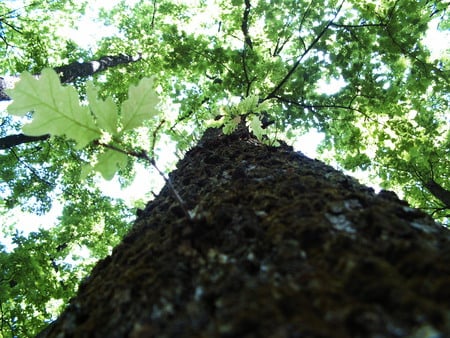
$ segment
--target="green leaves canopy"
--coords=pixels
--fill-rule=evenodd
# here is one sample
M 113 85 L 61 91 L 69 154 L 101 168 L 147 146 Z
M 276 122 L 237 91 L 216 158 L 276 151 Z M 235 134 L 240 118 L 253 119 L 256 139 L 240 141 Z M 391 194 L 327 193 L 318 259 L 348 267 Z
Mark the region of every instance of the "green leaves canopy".
M 423 43 L 427 29 L 435 21 L 442 31 L 449 28 L 448 5 L 441 1 L 418 0 L 346 1 L 325 0 L 320 3 L 302 0 L 264 1 L 233 1 L 152 2 L 140 1 L 130 6 L 124 0 L 112 9 L 101 11 L 101 18 L 118 32 L 101 40 L 94 54 L 101 56 L 117 53 L 142 54 L 144 60 L 123 68 L 112 69 L 92 79 L 92 84 L 77 82 L 80 95 L 88 99 L 90 110 L 80 105 L 81 111 L 90 113 L 83 125 L 89 135 L 77 141 L 82 145 L 109 134 L 114 145 L 118 145 L 116 138 L 129 150 L 136 148 L 136 132 L 129 129 L 143 124 L 151 127 L 144 141 L 154 143 L 160 138 L 169 137 L 176 142 L 180 154 L 192 146 L 211 121 L 218 121 L 231 130 L 244 115 L 253 132 L 263 138 L 288 137 L 292 140 L 311 129 L 317 129 L 325 135 L 321 147 L 322 157 L 347 170 L 364 170 L 377 179 L 382 186 L 394 188 L 416 206 L 420 206 L 445 223 L 449 208 L 425 186 L 432 179 L 445 190 L 450 191 L 449 75 L 448 52 L 436 58 Z M 56 181 L 65 191 L 64 199 L 71 200 L 81 192 L 70 195 L 78 181 L 81 164 L 91 161 L 105 177 L 111 177 L 118 166 L 125 166 L 125 156 L 111 150 L 97 153 L 88 147 L 76 150 L 66 139 L 55 137 L 39 144 L 24 144 L 1 156 L 6 164 L 0 171 L 4 181 L 9 182 L 14 192 L 8 201 L 44 200 Z M 90 54 L 70 44 L 61 56 L 49 41 L 49 19 L 44 32 L 37 34 L 39 27 L 33 27 L 33 36 L 26 36 L 28 61 L 3 67 L 13 73 L 27 69 L 35 73 L 66 58 L 71 61 Z M 156 74 L 166 122 L 156 128 L 160 116 L 154 115 L 144 122 L 140 114 L 147 110 L 145 100 L 151 107 L 156 99 L 147 92 L 150 80 L 145 80 L 138 89 L 132 86 L 139 80 Z M 263 115 L 274 123 L 263 130 L 261 122 Z M 67 136 L 77 139 L 76 133 L 65 132 Z M 33 107 L 19 108 L 21 114 Z M 249 104 L 256 96 L 259 104 Z M 93 188 L 88 178 L 85 188 Z M 271 104 L 257 111 L 260 104 Z M 13 123 L 11 129 L 21 127 Z

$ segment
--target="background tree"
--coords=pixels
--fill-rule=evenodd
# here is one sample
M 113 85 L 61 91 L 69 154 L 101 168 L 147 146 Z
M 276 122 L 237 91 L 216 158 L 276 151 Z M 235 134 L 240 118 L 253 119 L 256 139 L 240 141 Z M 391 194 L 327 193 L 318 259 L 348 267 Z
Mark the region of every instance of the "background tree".
M 406 198 L 429 210 L 436 218 L 444 221 L 447 211 L 449 133 L 448 128 L 448 62 L 447 58 L 433 59 L 428 50 L 421 42 L 431 19 L 439 20 L 442 30 L 448 26 L 447 5 L 441 2 L 425 1 L 382 1 L 378 5 L 357 1 L 326 1 L 319 5 L 302 1 L 264 2 L 239 1 L 206 5 L 202 3 L 176 4 L 169 2 L 141 2 L 131 7 L 122 1 L 113 10 L 100 14 L 105 23 L 118 26 L 118 34 L 101 40 L 93 59 L 120 53 L 131 55 L 142 53 L 143 59 L 124 68 L 113 69 L 92 78 L 102 97 L 112 96 L 117 104 L 125 100 L 129 86 L 145 76 L 156 75 L 164 113 L 147 124 L 147 149 L 157 160 L 158 138 L 166 134 L 175 141 L 180 154 L 193 145 L 208 126 L 223 126 L 229 133 L 237 124 L 235 104 L 244 98 L 257 96 L 267 107 L 263 115 L 269 126 L 261 130 L 262 115 L 247 116 L 248 121 L 253 121 L 251 128 L 269 143 L 282 136 L 290 138 L 314 128 L 326 134 L 321 150 L 345 169 L 362 168 L 382 178 L 383 187 L 403 187 Z M 82 240 L 91 251 L 103 255 L 126 230 L 120 216 L 125 211 L 97 193 L 91 203 L 84 203 L 90 191 L 96 190 L 91 176 L 83 187 L 78 184 L 81 164 L 89 161 L 95 149 L 74 150 L 72 141 L 60 138 L 52 139 L 6 149 L 2 162 L 5 197 L 3 201 L 6 208 L 17 204 L 42 212 L 48 209 L 52 201 L 49 191 L 60 189 L 59 199 L 68 202 L 61 220 L 62 224 L 36 253 L 49 267 L 54 254 L 49 244 L 64 247 L 62 258 Z M 43 66 L 56 67 L 63 59 L 56 56 L 65 49 L 55 48 L 46 64 L 6 67 L 11 73 L 26 69 L 34 73 L 40 72 Z M 105 245 L 101 239 L 91 243 L 94 224 L 107 215 L 112 218 L 108 225 L 118 223 L 117 227 L 102 232 L 112 245 Z M 3 120 L 2 136 L 6 137 L 19 125 L 6 116 Z M 44 300 L 30 300 L 22 301 L 44 313 Z M 69 62 L 91 54 L 73 47 Z M 119 173 L 126 182 L 133 175 L 131 159 L 128 168 Z M 341 86 L 325 90 L 322 85 L 328 81 L 338 82 Z M 131 137 L 124 142 L 131 148 L 142 145 Z M 17 250 L 29 250 L 23 239 L 17 241 Z M 73 228 L 77 214 L 86 226 Z M 50 298 L 66 299 L 70 291 L 61 296 L 50 291 Z M 14 323 L 18 315 L 4 316 L 5 322 Z M 84 82 L 75 83 L 84 96 Z M 17 263 L 9 270 L 17 274 Z M 3 283 L 6 287 L 11 278 L 6 276 Z M 36 10 L 31 15 L 50 13 Z M 55 30 L 48 28 L 46 37 Z M 11 308 L 20 302 L 11 301 Z M 103 200 L 106 204 L 97 203 L 97 199 Z M 146 132 L 136 131 L 136 136 Z M 208 19 L 201 17 L 208 12 Z M 23 324 L 9 326 L 16 328 Z

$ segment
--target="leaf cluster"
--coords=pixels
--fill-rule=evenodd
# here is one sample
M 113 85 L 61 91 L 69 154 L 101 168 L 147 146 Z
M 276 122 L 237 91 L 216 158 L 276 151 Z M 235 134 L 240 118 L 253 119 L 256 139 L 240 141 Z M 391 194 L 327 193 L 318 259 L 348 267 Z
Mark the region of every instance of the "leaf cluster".
M 16 85 L 14 89 L 9 92 L 14 101 L 7 107 L 10 114 L 21 116 L 33 112 L 32 121 L 22 127 L 25 135 L 36 136 L 48 134 L 52 136 L 64 136 L 74 141 L 79 149 L 83 148 L 95 140 L 109 148 L 97 156 L 96 163 L 92 168 L 100 172 L 105 179 L 111 179 L 119 168 L 123 168 L 128 160 L 126 150 L 114 147 L 114 142 L 119 144 L 125 133 L 143 125 L 144 121 L 156 115 L 158 111 L 155 107 L 159 100 L 153 88 L 153 78 L 143 78 L 137 86 L 130 87 L 128 98 L 121 104 L 120 117 L 116 105 L 110 97 L 105 100 L 99 99 L 97 91 L 91 82 L 87 84 L 87 99 L 90 105 L 81 105 L 76 90 L 70 86 L 62 86 L 55 71 L 51 69 L 44 69 L 38 80 L 26 71 L 21 75 L 21 79 Z

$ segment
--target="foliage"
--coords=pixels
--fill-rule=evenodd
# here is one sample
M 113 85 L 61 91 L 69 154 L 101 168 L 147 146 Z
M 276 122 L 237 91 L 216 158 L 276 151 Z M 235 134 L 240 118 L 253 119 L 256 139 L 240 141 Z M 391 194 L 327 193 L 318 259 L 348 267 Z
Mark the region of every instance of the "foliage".
M 2 326 L 1 337 L 11 336 L 24 337 L 33 336 L 64 307 L 66 301 L 73 296 L 80 281 L 92 267 L 96 260 L 108 254 L 126 232 L 129 227 L 127 220 L 130 216 L 125 205 L 120 202 L 115 202 L 101 195 L 101 191 L 96 190 L 80 191 L 76 196 L 72 196 L 73 201 L 66 206 L 59 225 L 50 229 L 41 229 L 26 236 L 17 231 L 5 232 L 11 239 L 14 249 L 10 251 L 3 247 L 0 252 L 0 264 L 2 272 L 0 280 L 0 297 Z
M 1 153 L 0 177 L 4 209 L 17 206 L 44 213 L 56 197 L 66 204 L 60 226 L 26 237 L 22 236 L 15 249 L 34 252 L 20 271 L 13 252 L 4 252 L 1 261 L 22 276 L 15 288 L 8 286 L 11 277 L 1 278 L 3 319 L 30 335 L 41 318 L 50 319 L 46 305 L 48 299 L 25 293 L 27 272 L 39 261 L 41 271 L 54 274 L 48 259 L 62 236 L 69 252 L 81 237 L 90 244 L 95 223 L 115 224 L 101 220 L 110 215 L 118 222 L 126 207 L 115 208 L 117 202 L 104 198 L 96 189 L 92 173 L 80 185 L 80 173 L 89 162 L 109 178 L 116 163 L 123 163 L 124 159 L 119 153 L 107 152 L 90 141 L 99 139 L 128 152 L 142 146 L 152 151 L 159 139 L 170 137 L 177 145 L 177 152 L 181 154 L 192 146 L 208 126 L 220 126 L 230 133 L 243 118 L 257 137 L 269 143 L 280 137 L 292 140 L 314 128 L 326 135 L 320 147 L 321 157 L 347 170 L 364 170 L 367 174 L 380 179 L 383 187 L 395 189 L 415 206 L 421 207 L 443 223 L 448 222 L 449 207 L 425 186 L 432 179 L 445 190 L 450 191 L 449 168 L 450 131 L 449 126 L 449 55 L 434 56 L 423 42 L 428 28 L 434 20 L 441 31 L 449 29 L 448 6 L 445 2 L 424 0 L 343 1 L 329 0 L 318 3 L 302 0 L 264 1 L 252 0 L 175 2 L 164 1 L 139 1 L 132 5 L 123 0 L 110 10 L 101 10 L 100 19 L 117 30 L 116 34 L 102 39 L 94 52 L 83 50 L 70 41 L 63 41 L 54 33 L 63 18 L 72 21 L 83 12 L 84 4 L 70 8 L 71 1 L 35 2 L 7 20 L 26 34 L 9 29 L 2 31 L 9 44 L 3 46 L 2 69 L 12 74 L 26 70 L 32 74 L 40 72 L 45 68 L 91 56 L 97 57 L 120 53 L 132 55 L 142 53 L 142 61 L 96 75 L 87 83 L 76 81 L 77 91 L 59 86 L 48 70 L 37 80 L 26 74 L 18 89 L 26 83 L 40 87 L 48 80 L 46 89 L 55 88 L 66 95 L 64 109 L 53 106 L 53 114 L 66 114 L 69 102 L 77 112 L 83 112 L 88 133 L 77 140 L 79 132 L 66 130 L 64 134 L 87 146 L 77 150 L 72 140 L 59 136 L 34 144 L 24 144 Z M 150 80 L 133 84 L 155 75 L 162 113 L 142 123 L 140 116 L 136 121 L 127 115 L 150 86 Z M 114 229 L 105 229 L 100 238 L 92 243 L 89 250 L 99 257 L 107 253 L 127 227 L 123 222 Z M 2 115 L 0 137 L 19 131 L 23 122 Z M 43 278 L 36 289 L 43 294 L 66 301 L 69 294 L 45 287 Z M 125 182 L 131 179 L 133 162 L 129 158 L 118 176 Z M 73 276 L 84 268 L 80 265 L 62 270 Z M 28 325 L 25 317 L 17 317 L 20 310 L 28 319 L 36 314 L 36 321 Z M 11 108 L 25 114 L 29 107 L 19 107 L 16 101 Z M 9 11 L 5 4 L 0 4 L 1 14 Z M 78 95 L 90 105 L 80 105 Z M 88 208 L 84 209 L 85 200 L 91 201 Z M 32 121 L 27 128 L 38 125 Z
M 52 64 L 65 63 L 72 61 L 79 57 L 87 57 L 89 53 L 79 48 L 73 41 L 61 38 L 58 33 L 64 27 L 72 27 L 76 26 L 75 22 L 83 15 L 86 5 L 86 1 L 61 0 L 57 1 L 5 1 L 0 4 L 0 67 L 2 74 L 7 73 L 13 75 L 26 70 L 35 73 Z
M 13 101 L 8 107 L 8 112 L 14 115 L 23 116 L 32 111 L 32 122 L 23 126 L 22 130 L 26 135 L 35 136 L 49 134 L 53 136 L 64 136 L 75 141 L 77 147 L 81 149 L 91 142 L 100 140 L 100 144 L 108 149 L 97 156 L 93 169 L 99 171 L 105 179 L 111 180 L 117 170 L 126 166 L 127 160 L 127 150 L 115 147 L 115 143 L 120 143 L 125 133 L 143 125 L 144 121 L 156 115 L 159 111 L 155 108 L 159 100 L 153 88 L 153 78 L 143 78 L 137 86 L 130 87 L 128 99 L 121 104 L 121 117 L 119 122 L 119 113 L 114 103 L 110 97 L 105 100 L 98 99 L 96 90 L 89 81 L 87 88 L 87 97 L 91 105 L 80 105 L 77 92 L 73 86 L 62 86 L 55 71 L 51 69 L 44 69 L 39 79 L 34 79 L 32 75 L 26 72 L 21 75 L 21 79 L 9 93 Z
M 246 121 L 249 128 L 260 141 L 265 141 L 264 136 L 266 136 L 266 130 L 262 128 L 261 118 L 263 118 L 263 114 L 269 109 L 269 105 L 268 101 L 264 102 L 260 104 L 258 96 L 248 96 L 236 105 L 229 107 L 222 107 L 223 115 L 221 119 L 211 121 L 207 124 L 212 127 L 222 127 L 224 134 L 230 134 L 235 130 L 243 118 Z

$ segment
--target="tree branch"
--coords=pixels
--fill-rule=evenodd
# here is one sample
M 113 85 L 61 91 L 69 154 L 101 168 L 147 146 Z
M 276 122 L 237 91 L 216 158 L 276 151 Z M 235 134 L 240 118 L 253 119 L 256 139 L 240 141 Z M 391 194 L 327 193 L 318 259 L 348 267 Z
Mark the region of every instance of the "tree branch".
M 241 27 L 244 36 L 245 42 L 245 44 L 249 46 L 251 50 L 252 48 L 253 50 L 253 44 L 249 34 L 248 27 L 248 23 L 250 10 L 251 8 L 250 0 L 245 0 L 245 8 L 242 22 Z
M 254 79 L 250 80 L 248 72 L 247 61 L 246 63 L 247 57 L 247 45 L 252 51 L 253 47 L 253 44 L 249 34 L 249 23 L 248 25 L 250 11 L 251 7 L 250 0 L 245 0 L 245 8 L 242 21 L 241 27 L 244 37 L 244 47 L 241 56 L 242 60 L 245 79 L 247 85 L 246 92 L 246 96 L 249 96 L 250 91 L 253 80 Z
M 0 138 L 0 150 L 8 149 L 18 145 L 28 143 L 45 140 L 49 138 L 50 136 L 51 135 L 31 136 L 25 135 L 21 133 L 20 134 L 5 136 L 7 137 Z
M 442 202 L 446 207 L 446 208 L 450 209 L 450 191 L 449 191 L 442 187 L 442 186 L 432 179 L 423 184 L 429 190 L 431 194 Z
M 272 98 L 276 99 L 282 102 L 294 105 L 302 108 L 311 109 L 329 108 L 344 109 L 349 110 L 360 113 L 361 114 L 365 116 L 367 116 L 365 113 L 360 110 L 356 108 L 352 107 L 352 103 L 355 98 L 356 97 L 352 98 L 352 99 L 348 105 L 332 104 L 307 104 L 288 99 L 288 98 L 283 97 L 274 95 Z
M 151 26 L 153 30 L 155 21 L 156 9 L 156 0 L 154 0 L 153 3 L 153 10 L 151 22 L 150 26 Z
M 350 25 L 346 24 L 340 24 L 332 23 L 331 26 L 341 28 L 358 28 L 375 27 L 386 27 L 387 25 L 383 23 L 371 24 Z
M 344 1 L 342 1 L 339 7 L 334 16 L 325 26 L 306 49 L 301 56 L 299 56 L 297 60 L 289 71 L 286 75 L 272 91 L 272 92 L 267 95 L 262 101 L 263 102 L 272 98 L 275 98 L 277 93 L 285 84 L 290 78 L 296 70 L 305 56 L 309 53 L 322 37 L 336 18 L 340 11 L 343 5 Z
M 153 156 L 150 157 L 145 150 L 125 150 L 120 148 L 113 145 L 102 143 L 98 141 L 95 141 L 95 144 L 103 147 L 109 149 L 122 153 L 128 156 L 132 156 L 138 159 L 144 160 L 155 168 L 158 173 L 164 180 L 172 194 L 175 199 L 178 203 L 182 209 L 185 216 L 186 216 L 187 220 L 192 221 L 192 217 L 187 208 L 185 202 L 179 194 L 175 188 L 169 176 L 165 175 L 163 171 L 159 169 Z M 154 132 L 154 137 L 156 137 L 155 135 L 157 131 L 156 129 Z M 159 126 L 161 126 L 164 122 L 163 120 Z
M 250 80 L 248 73 L 247 65 L 246 60 L 246 51 L 244 50 L 241 55 L 242 57 L 243 69 L 246 83 L 247 83 L 246 93 L 246 97 L 248 97 L 250 93 L 251 85 L 253 83 L 254 79 Z
M 108 68 L 117 66 L 121 64 L 126 64 L 139 61 L 142 57 L 141 54 L 135 57 L 122 54 L 112 56 L 104 56 L 97 60 L 82 63 L 78 62 L 74 62 L 68 65 L 53 68 L 59 74 L 61 83 L 68 83 L 73 81 L 77 78 L 81 78 L 93 75 L 96 73 L 106 70 Z
M 17 161 L 27 168 L 37 179 L 50 187 L 54 188 L 54 184 L 53 184 L 41 177 L 35 169 L 30 165 L 21 160 L 20 156 L 12 149 L 11 151 L 14 156 L 17 160 Z

